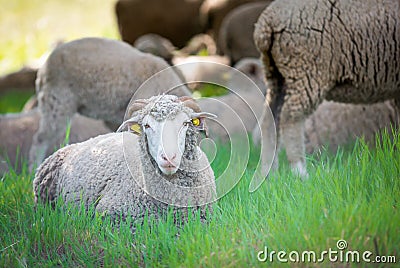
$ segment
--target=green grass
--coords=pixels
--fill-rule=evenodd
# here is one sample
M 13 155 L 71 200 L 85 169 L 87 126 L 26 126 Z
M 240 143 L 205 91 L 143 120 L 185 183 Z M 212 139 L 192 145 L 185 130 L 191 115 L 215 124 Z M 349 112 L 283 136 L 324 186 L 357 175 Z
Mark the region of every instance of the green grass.
M 194 96 L 197 97 L 206 97 L 219 96 L 227 94 L 230 91 L 224 87 L 218 85 L 206 83 L 204 83 L 194 92 Z
M 5 113 L 13 113 L 20 112 L 27 101 L 32 96 L 31 92 L 10 91 L 0 96 L 0 114 Z
M 339 150 L 335 155 L 325 152 L 310 156 L 308 163 L 310 178 L 303 182 L 290 173 L 285 158 L 281 155 L 280 168 L 254 193 L 248 193 L 249 181 L 257 159 L 252 154 L 248 168 L 238 185 L 215 204 L 215 213 L 207 226 L 194 217 L 181 231 L 173 225 L 171 218 L 138 227 L 136 235 L 130 233 L 130 223 L 124 223 L 118 228 L 114 228 L 108 219 L 102 220 L 99 215 L 92 217 L 83 209 L 71 207 L 62 209 L 39 205 L 35 212 L 32 189 L 33 175 L 24 168 L 21 174 L 7 173 L 0 181 L 0 267 L 33 267 L 74 266 L 95 267 L 99 266 L 200 267 L 238 267 L 271 265 L 257 262 L 257 253 L 266 246 L 272 251 L 313 250 L 318 253 L 331 248 L 336 251 L 336 240 L 343 239 L 347 240 L 350 250 L 370 251 L 374 254 L 393 255 L 400 261 L 400 213 L 399 209 L 400 189 L 400 134 L 396 132 L 392 142 L 386 134 L 376 148 L 370 148 L 362 141 L 358 141 L 350 151 Z M 227 150 L 223 148 L 213 165 L 216 175 L 221 173 L 228 158 Z M 297 267 L 322 266 L 316 263 L 291 263 Z M 346 264 L 325 262 L 324 266 L 345 266 Z M 241 172 L 233 169 L 229 171 L 232 177 Z M 272 265 L 279 265 L 276 260 Z

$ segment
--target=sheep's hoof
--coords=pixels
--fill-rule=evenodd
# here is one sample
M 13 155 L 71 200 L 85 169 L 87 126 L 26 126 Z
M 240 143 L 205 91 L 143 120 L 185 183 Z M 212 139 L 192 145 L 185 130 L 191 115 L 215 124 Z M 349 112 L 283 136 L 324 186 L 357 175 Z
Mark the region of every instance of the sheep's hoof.
M 303 181 L 308 179 L 308 172 L 307 172 L 305 163 L 304 163 L 300 161 L 297 162 L 292 164 L 292 169 L 293 173 L 299 176 Z

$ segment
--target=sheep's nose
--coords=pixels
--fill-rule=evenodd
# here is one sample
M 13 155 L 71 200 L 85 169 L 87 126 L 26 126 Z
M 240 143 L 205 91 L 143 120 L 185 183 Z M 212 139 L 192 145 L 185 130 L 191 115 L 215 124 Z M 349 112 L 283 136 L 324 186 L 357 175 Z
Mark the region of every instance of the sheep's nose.
M 161 158 L 166 161 L 170 162 L 176 158 L 176 154 L 175 153 L 172 157 L 168 158 L 165 154 L 161 154 Z

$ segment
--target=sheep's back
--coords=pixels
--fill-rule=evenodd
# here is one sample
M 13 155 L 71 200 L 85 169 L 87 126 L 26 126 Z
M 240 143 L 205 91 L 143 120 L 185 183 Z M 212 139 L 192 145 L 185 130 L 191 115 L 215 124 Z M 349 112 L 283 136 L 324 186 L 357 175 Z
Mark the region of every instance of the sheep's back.
M 268 6 L 261 15 L 256 25 L 254 36 L 257 47 L 265 57 L 269 58 L 267 69 L 276 68 L 289 84 L 302 80 L 309 84 L 311 91 L 307 93 L 314 99 L 326 96 L 332 100 L 361 103 L 378 101 L 399 96 L 400 81 L 399 77 L 400 63 L 400 3 L 395 0 L 380 0 L 326 1 L 310 0 L 304 1 L 283 0 L 275 1 Z M 334 88 L 330 93 L 326 92 Z M 320 94 L 319 90 L 325 91 Z
M 61 149 L 46 159 L 38 169 L 34 182 L 35 200 L 44 202 L 48 201 L 52 202 L 60 198 L 67 203 L 71 203 L 78 205 L 84 204 L 87 209 L 90 205 L 94 205 L 98 211 L 106 211 L 110 214 L 121 213 L 120 209 L 128 210 L 136 205 L 139 197 L 140 189 L 133 178 L 141 175 L 141 167 L 138 155 L 138 145 L 136 136 L 129 133 L 111 133 L 96 137 L 81 143 L 70 145 Z M 133 148 L 126 153 L 132 154 L 129 160 L 135 161 L 129 165 L 137 168 L 132 175 L 128 169 L 124 153 L 124 148 Z
M 38 72 L 37 89 L 39 96 L 46 96 L 46 101 L 52 101 L 47 95 L 53 95 L 57 98 L 64 96 L 62 101 L 67 102 L 71 98 L 76 102 L 77 108 L 80 113 L 89 117 L 105 119 L 106 121 L 120 123 L 124 116 L 125 110 L 132 96 L 141 85 L 152 75 L 170 66 L 164 60 L 151 54 L 143 53 L 124 42 L 101 38 L 85 38 L 63 44 L 56 48 L 51 54 L 45 64 Z M 168 79 L 177 85 L 182 83 L 179 77 L 170 71 Z M 148 96 L 159 94 L 165 88 L 160 85 L 148 92 Z M 176 93 L 183 95 L 191 94 L 188 90 Z

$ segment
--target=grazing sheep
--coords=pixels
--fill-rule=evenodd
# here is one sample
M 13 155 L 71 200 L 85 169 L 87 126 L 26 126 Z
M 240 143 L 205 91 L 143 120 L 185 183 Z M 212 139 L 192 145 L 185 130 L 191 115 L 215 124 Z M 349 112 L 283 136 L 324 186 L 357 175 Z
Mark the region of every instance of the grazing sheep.
M 305 148 L 307 153 L 311 153 L 320 149 L 324 146 L 329 146 L 329 150 L 336 151 L 338 147 L 351 143 L 358 137 L 363 136 L 366 141 L 373 143 L 375 140 L 375 135 L 384 128 L 389 129 L 398 122 L 398 112 L 393 100 L 367 105 L 338 103 L 330 101 L 324 101 L 318 107 L 315 112 L 308 117 L 305 122 Z M 232 93 L 223 96 L 213 97 L 214 101 L 208 98 L 199 99 L 198 102 L 203 111 L 207 111 L 216 114 L 219 122 L 228 122 L 227 131 L 217 124 L 211 122 L 208 126 L 211 137 L 216 136 L 225 140 L 228 130 L 231 135 L 239 133 L 243 130 L 243 124 L 238 120 L 232 120 L 234 111 L 238 113 L 244 124 L 245 130 L 253 133 L 253 140 L 257 145 L 260 140 L 260 134 L 258 128 L 253 129 L 257 122 L 256 118 L 253 113 L 258 117 L 262 114 L 262 102 L 259 91 L 249 87 L 249 83 L 241 77 L 232 73 L 228 83 L 228 88 L 234 88 L 236 92 L 246 100 L 247 104 Z M 251 58 L 244 58 L 237 63 L 234 68 L 243 73 L 254 82 L 264 95 L 266 94 L 266 86 L 264 82 L 264 74 L 262 64 L 259 59 Z
M 84 38 L 61 45 L 53 51 L 44 65 L 39 71 L 36 83 L 36 89 L 38 97 L 38 106 L 42 116 L 38 131 L 34 136 L 29 158 L 31 169 L 35 165 L 40 164 L 45 157 L 50 154 L 55 145 L 55 141 L 64 134 L 68 119 L 76 112 L 89 117 L 104 120 L 109 126 L 117 126 L 121 124 L 125 109 L 135 91 L 148 78 L 169 66 L 164 60 L 153 55 L 141 52 L 123 42 L 99 38 Z M 149 95 L 155 95 L 181 84 L 181 80 L 172 69 L 170 72 L 165 72 L 157 78 L 152 92 L 145 92 Z M 184 85 L 174 90 L 173 93 L 181 96 L 192 94 Z
M 175 57 L 172 62 L 175 68 L 183 77 L 185 81 L 192 82 L 188 86 L 191 88 L 196 88 L 199 84 L 193 82 L 200 81 L 213 81 L 223 79 L 223 73 L 219 71 L 221 66 L 222 65 L 226 66 L 229 62 L 229 59 L 225 57 L 219 56 L 213 55 L 215 56 L 199 56 L 179 57 Z M 203 62 L 210 63 L 206 68 L 200 63 L 205 63 Z
M 307 0 L 303 1 L 282 0 L 272 2 L 260 16 L 255 26 L 254 39 L 257 47 L 261 53 L 265 69 L 266 78 L 269 84 L 267 99 L 279 126 L 280 136 L 292 168 L 303 177 L 307 176 L 305 157 L 304 134 L 305 118 L 314 111 L 324 99 L 350 103 L 373 103 L 389 99 L 397 99 L 397 105 L 400 105 L 400 4 L 398 0 L 335 0 L 327 1 Z M 267 156 L 268 152 L 264 151 L 262 156 Z M 265 126 L 269 122 L 262 122 Z
M 235 69 L 241 72 L 251 79 L 261 91 L 264 96 L 266 93 L 266 87 L 264 81 L 264 73 L 262 65 L 260 60 L 256 58 L 253 58 L 249 57 L 247 58 L 243 58 L 236 63 L 233 67 Z M 228 86 L 242 85 L 243 81 L 237 79 L 240 77 L 235 76 L 230 79 Z
M 16 114 L 10 114 L 0 115 L 0 175 L 9 171 L 10 166 L 15 167 L 17 172 L 21 172 L 21 166 L 22 162 L 28 159 L 29 151 L 31 147 L 33 134 L 35 134 L 39 126 L 40 114 L 37 108 L 32 110 L 23 112 Z M 72 116 L 69 140 L 70 144 L 83 141 L 101 134 L 111 132 L 111 130 L 101 121 L 85 117 L 77 113 Z M 57 146 L 63 143 L 65 136 L 56 141 Z
M 17 71 L 1 76 L 0 77 L 0 96 L 10 91 L 16 91 L 28 93 L 35 93 L 35 81 L 37 76 L 37 72 L 39 68 L 43 65 L 48 56 L 49 52 L 46 52 L 39 58 L 29 62 Z M 58 40 L 54 43 L 53 43 L 49 49 L 52 50 L 62 44 L 63 42 L 62 40 Z
M 210 122 L 208 125 L 211 138 L 216 137 L 225 141 L 228 135 L 245 134 L 252 131 L 259 117 L 261 116 L 264 101 L 265 87 L 263 80 L 263 73 L 260 61 L 257 59 L 246 58 L 239 61 L 234 67 L 237 71 L 231 70 L 227 73 L 227 67 L 218 65 L 214 66 L 214 70 L 211 75 L 221 77 L 211 79 L 203 78 L 207 81 L 215 81 L 222 80 L 221 84 L 226 84 L 230 91 L 225 95 L 198 99 L 197 101 L 202 110 L 217 115 L 218 122 Z M 211 67 L 206 67 L 199 65 L 200 69 L 211 69 Z M 223 82 L 224 76 L 227 81 Z M 248 78 L 243 77 L 245 74 Z
M 222 22 L 224 18 L 230 11 L 239 6 L 250 2 L 254 2 L 258 0 L 204 0 L 204 1 L 200 8 L 200 17 L 205 29 L 212 34 L 216 41 L 218 39 L 218 35 Z
M 201 112 L 197 104 L 189 97 L 178 97 L 171 95 L 163 95 L 135 101 L 128 106 L 127 113 L 128 118 L 117 131 L 128 128 L 130 132 L 106 134 L 83 142 L 62 148 L 45 160 L 38 169 L 33 184 L 35 202 L 48 202 L 53 203 L 60 197 L 64 202 L 79 205 L 82 201 L 86 208 L 92 205 L 101 213 L 105 212 L 113 218 L 132 216 L 135 221 L 140 220 L 146 215 L 159 217 L 172 208 L 176 217 L 180 212 L 182 217 L 174 220 L 187 219 L 187 207 L 191 206 L 200 211 L 202 220 L 206 220 L 207 211 L 212 212 L 211 202 L 216 199 L 215 178 L 207 158 L 198 145 L 199 132 L 205 130 L 204 119 L 213 115 Z
M 263 104 L 262 96 L 266 94 L 266 86 L 264 82 L 264 74 L 261 60 L 254 58 L 242 58 L 234 67 L 253 81 L 263 95 L 246 79 L 234 72 L 230 72 L 226 77 L 226 68 L 217 68 L 221 65 L 206 67 L 199 63 L 194 66 L 200 69 L 213 69 L 212 76 L 202 76 L 202 79 L 214 81 L 225 77 L 228 88 L 234 90 L 239 96 L 232 92 L 222 96 L 216 96 L 209 98 L 201 98 L 196 101 L 203 111 L 210 112 L 218 116 L 218 122 L 209 122 L 208 126 L 210 137 L 226 141 L 229 135 L 243 134 L 252 131 L 254 144 L 260 143 L 260 134 L 258 128 L 254 129 L 258 117 L 262 114 Z M 338 103 L 330 101 L 324 101 L 305 121 L 305 147 L 308 154 L 320 149 L 324 146 L 329 146 L 329 150 L 336 151 L 338 147 L 348 144 L 362 136 L 369 142 L 374 142 L 376 134 L 384 128 L 388 129 L 398 121 L 394 101 L 389 101 L 367 105 Z
M 354 104 L 338 103 L 331 101 L 323 101 L 318 107 L 315 112 L 306 119 L 305 124 L 305 146 L 306 152 L 311 153 L 319 149 L 324 146 L 329 146 L 330 151 L 336 151 L 338 147 L 346 145 L 354 141 L 358 137 L 363 137 L 365 141 L 373 144 L 378 133 L 384 129 L 390 130 L 392 126 L 398 127 L 399 118 L 400 112 L 397 108 L 393 100 L 371 104 Z
M 159 35 L 170 40 L 176 46 L 181 48 L 186 45 L 187 41 L 193 36 L 204 31 L 200 18 L 200 10 L 203 0 L 192 0 L 188 1 L 176 0 L 117 0 L 115 8 L 119 30 L 123 40 L 133 45 L 137 38 L 145 34 L 152 33 Z
M 366 142 L 373 144 L 377 133 L 378 135 L 383 129 L 390 130 L 391 126 L 398 127 L 399 117 L 399 112 L 393 100 L 392 100 L 367 105 L 365 104 L 355 104 L 339 103 L 331 101 L 323 101 L 313 113 L 305 121 L 305 151 L 308 153 L 313 153 L 325 147 L 334 152 L 340 147 L 355 141 L 357 137 L 363 137 Z M 257 127 L 253 132 L 253 143 L 258 144 L 261 138 Z
M 174 51 L 176 51 L 176 49 L 172 43 L 167 39 L 159 35 L 155 34 L 146 34 L 142 36 L 141 36 L 137 39 L 136 39 L 134 43 L 134 47 L 143 52 L 152 54 L 160 57 L 164 59 L 169 63 L 170 63 L 174 55 Z
M 207 51 L 207 55 L 216 55 L 217 51 L 216 43 L 215 42 L 213 38 L 213 37 L 208 34 L 197 34 L 190 39 L 185 47 L 184 47 L 178 51 L 182 54 L 191 55 L 198 55 L 203 50 Z
M 182 58 L 186 57 L 190 55 L 196 55 L 202 51 L 203 49 L 207 51 L 208 55 L 216 55 L 216 45 L 212 37 L 206 34 L 199 34 L 195 36 L 190 40 L 186 46 L 179 50 L 171 43 L 171 41 L 159 35 L 155 34 L 145 34 L 137 39 L 134 43 L 134 47 L 143 52 L 152 54 L 160 57 L 166 60 L 171 65 L 175 58 Z
M 36 78 L 37 69 L 30 67 L 24 67 L 22 68 L 16 72 L 11 73 L 3 76 L 0 76 L 0 94 L 3 94 L 11 90 L 15 91 L 16 90 L 24 92 L 34 92 L 34 82 Z
M 374 142 L 376 133 L 385 128 L 388 129 L 397 122 L 398 118 L 394 101 L 388 101 L 369 105 L 336 103 L 331 101 L 323 101 L 316 111 L 307 118 L 305 124 L 305 147 L 307 153 L 311 153 L 329 145 L 329 150 L 336 151 L 338 147 L 351 143 L 358 137 L 363 136 L 367 142 Z M 254 127 L 257 122 L 257 118 L 262 114 L 263 102 L 260 97 L 260 94 L 246 79 L 232 72 L 228 83 L 228 88 L 234 89 L 247 103 L 231 92 L 223 96 L 208 98 L 200 98 L 198 102 L 203 111 L 207 111 L 216 114 L 218 118 L 218 122 L 224 125 L 226 129 L 222 128 L 221 125 L 211 121 L 208 125 L 210 137 L 217 137 L 225 141 L 228 135 L 243 133 L 243 130 L 252 133 L 254 144 L 260 143 L 260 136 L 259 129 Z M 253 81 L 261 91 L 265 96 L 266 90 L 263 68 L 260 60 L 253 58 L 244 58 L 237 63 L 234 68 L 243 73 Z M 234 111 L 240 117 L 234 120 Z
M 258 57 L 259 53 L 254 43 L 253 37 L 254 25 L 261 13 L 272 0 L 267 1 L 263 1 L 245 4 L 239 6 L 228 13 L 224 18 L 221 25 L 218 36 L 218 48 L 221 53 L 229 57 L 232 65 L 236 64 L 240 59 L 248 57 Z

